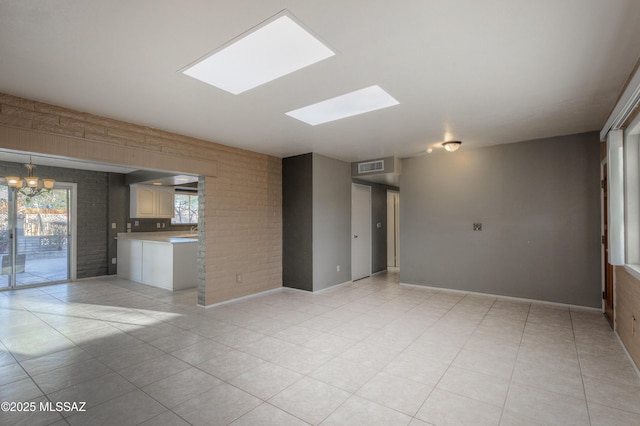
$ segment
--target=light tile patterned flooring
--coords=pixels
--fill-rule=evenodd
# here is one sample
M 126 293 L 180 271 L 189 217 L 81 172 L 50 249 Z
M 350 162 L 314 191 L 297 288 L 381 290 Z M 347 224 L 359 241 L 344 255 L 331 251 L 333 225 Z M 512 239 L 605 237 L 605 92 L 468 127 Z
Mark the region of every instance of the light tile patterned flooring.
M 188 425 L 462 425 L 640 425 L 640 381 L 602 315 L 598 312 L 398 285 L 398 275 L 390 272 L 312 295 L 287 289 L 209 309 L 195 307 L 195 290 L 172 293 L 109 276 L 79 282 L 0 293 L 0 401 L 86 401 L 88 410 L 82 413 L 33 412 L 29 413 L 0 413 L 1 425 Z

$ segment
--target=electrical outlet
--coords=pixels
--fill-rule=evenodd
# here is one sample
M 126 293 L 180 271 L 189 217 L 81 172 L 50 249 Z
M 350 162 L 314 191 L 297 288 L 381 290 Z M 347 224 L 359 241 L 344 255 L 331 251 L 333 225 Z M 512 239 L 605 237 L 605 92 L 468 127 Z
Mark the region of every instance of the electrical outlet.
M 161 223 L 158 223 L 156 224 L 158 229 L 161 228 Z
M 236 283 L 242 283 L 242 274 L 236 274 Z
M 166 224 L 164 223 L 162 223 L 162 228 L 165 228 L 166 226 Z
M 337 265 L 337 269 L 336 267 L 338 273 L 339 271 L 340 273 L 340 265 Z
M 112 223 L 111 225 L 112 229 L 116 229 L 117 228 L 117 224 L 116 223 Z
M 482 231 L 482 223 L 474 223 L 473 226 L 473 230 L 476 231 Z
M 137 226 L 135 227 L 139 226 L 139 221 L 137 220 L 134 221 L 134 226 Z
M 112 264 L 114 264 L 114 266 L 117 262 L 117 258 L 113 257 L 115 258 L 112 258 Z

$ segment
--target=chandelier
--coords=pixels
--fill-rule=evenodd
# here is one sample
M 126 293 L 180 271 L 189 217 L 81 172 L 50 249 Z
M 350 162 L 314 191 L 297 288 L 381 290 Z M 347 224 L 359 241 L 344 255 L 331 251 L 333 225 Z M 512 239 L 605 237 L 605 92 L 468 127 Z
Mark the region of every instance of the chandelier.
M 28 197 L 33 197 L 38 195 L 45 191 L 49 191 L 54 187 L 55 181 L 54 179 L 43 178 L 41 179 L 34 175 L 34 171 L 36 166 L 32 164 L 30 156 L 29 163 L 24 165 L 27 169 L 27 177 L 23 178 L 16 176 L 6 176 L 6 181 L 8 186 L 19 191 Z

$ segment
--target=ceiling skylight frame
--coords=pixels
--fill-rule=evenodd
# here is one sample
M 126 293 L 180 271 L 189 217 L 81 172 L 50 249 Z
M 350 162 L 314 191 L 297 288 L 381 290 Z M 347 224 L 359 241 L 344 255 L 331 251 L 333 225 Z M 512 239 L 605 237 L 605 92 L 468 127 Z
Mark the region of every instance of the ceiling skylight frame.
M 378 85 L 373 85 L 305 106 L 285 113 L 289 116 L 313 126 L 319 125 L 375 111 L 400 104 L 396 99 Z
M 179 70 L 183 74 L 220 89 L 237 95 L 300 70 L 336 55 L 336 51 L 298 19 L 289 10 L 283 10 Z M 268 52 L 276 56 L 288 56 L 288 65 L 268 57 Z M 284 49 L 284 44 L 269 45 L 266 41 L 266 37 L 270 37 L 278 43 L 288 43 Z M 225 60 L 235 61 L 231 68 L 223 69 L 222 65 Z M 255 48 L 254 54 L 240 53 L 246 46 Z M 242 81 L 237 78 L 245 76 L 246 80 Z M 285 35 L 285 30 L 294 32 Z M 288 55 L 285 52 L 295 52 Z

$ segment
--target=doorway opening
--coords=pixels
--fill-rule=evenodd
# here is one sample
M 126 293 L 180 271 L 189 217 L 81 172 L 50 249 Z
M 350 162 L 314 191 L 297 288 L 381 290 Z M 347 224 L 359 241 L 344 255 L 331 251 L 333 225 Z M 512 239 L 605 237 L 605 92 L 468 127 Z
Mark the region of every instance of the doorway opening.
M 0 289 L 12 289 L 63 282 L 75 279 L 75 184 L 56 182 L 54 189 L 30 197 L 15 189 L 9 187 L 5 184 L 0 184 L 0 256 L 1 260 L 0 281 Z

